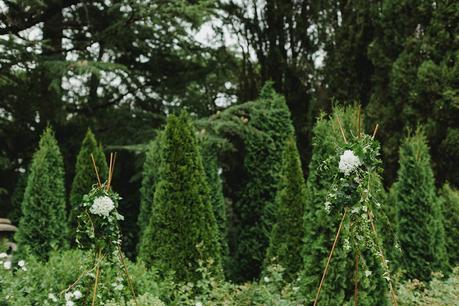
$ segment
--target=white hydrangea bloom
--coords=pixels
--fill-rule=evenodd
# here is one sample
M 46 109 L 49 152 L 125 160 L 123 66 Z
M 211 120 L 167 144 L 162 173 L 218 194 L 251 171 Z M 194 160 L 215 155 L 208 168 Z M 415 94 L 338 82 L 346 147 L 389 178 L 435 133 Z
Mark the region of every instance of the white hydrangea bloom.
M 347 176 L 353 171 L 361 165 L 361 163 L 360 159 L 356 156 L 352 150 L 347 150 L 341 155 L 339 163 L 339 170 Z
M 77 290 L 73 292 L 73 294 L 74 298 L 78 300 L 79 299 L 83 296 L 82 295 L 81 291 Z
M 49 299 L 54 302 L 57 302 L 58 300 L 55 294 L 53 293 L 49 293 L 48 295 L 48 299 Z
M 73 295 L 71 292 L 67 292 L 66 294 L 65 292 L 65 300 L 68 301 L 72 299 Z
M 8 256 L 7 253 L 3 252 L 1 253 L 0 254 L 0 259 L 6 258 Z
M 68 306 L 74 306 L 75 305 L 73 301 L 71 300 L 67 300 L 65 305 Z
M 25 265 L 25 261 L 24 260 L 20 260 L 18 263 L 19 268 L 20 267 L 24 267 Z
M 11 261 L 5 261 L 3 264 L 4 269 L 8 270 L 11 269 Z
M 90 208 L 90 212 L 93 214 L 98 215 L 105 217 L 108 217 L 111 211 L 115 208 L 113 200 L 109 197 L 107 196 L 103 196 L 95 199 L 94 202 Z

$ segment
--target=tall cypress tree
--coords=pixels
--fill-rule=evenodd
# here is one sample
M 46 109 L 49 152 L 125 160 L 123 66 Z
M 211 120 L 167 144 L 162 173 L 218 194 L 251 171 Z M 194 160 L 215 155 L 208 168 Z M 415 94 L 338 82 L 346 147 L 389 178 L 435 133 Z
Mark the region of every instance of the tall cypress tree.
M 275 222 L 270 237 L 270 242 L 265 260 L 265 266 L 274 263 L 279 264 L 285 269 L 284 279 L 288 281 L 294 280 L 297 273 L 301 270 L 303 264 L 302 257 L 298 255 L 302 253 L 304 235 L 303 218 L 306 201 L 306 194 L 305 183 L 298 151 L 294 137 L 291 137 L 286 143 L 283 154 L 283 162 L 280 180 L 275 202 Z
M 449 257 L 450 264 L 455 266 L 459 264 L 459 249 L 457 246 L 459 239 L 459 191 L 453 188 L 447 183 L 445 183 L 440 192 L 440 197 L 442 205 L 443 210 L 444 222 L 445 233 L 446 241 L 445 239 L 447 253 Z
M 430 280 L 431 272 L 445 269 L 448 260 L 445 249 L 445 240 L 441 204 L 436 195 L 433 172 L 431 168 L 429 150 L 423 131 L 418 130 L 415 134 L 405 138 L 400 148 L 400 166 L 397 180 L 394 186 L 394 196 L 397 220 L 397 237 L 400 243 L 402 253 L 398 261 L 400 268 L 404 271 L 407 278 L 414 278 L 422 280 Z
M 233 266 L 233 279 L 240 281 L 250 280 L 259 277 L 269 241 L 269 235 L 272 230 L 274 203 L 282 162 L 282 153 L 286 140 L 294 134 L 290 113 L 283 97 L 276 93 L 269 82 L 262 90 L 257 101 L 251 102 L 253 107 L 244 116 L 248 116 L 244 138 L 245 152 L 242 174 L 245 172 L 244 185 L 234 206 L 233 212 L 237 221 L 235 225 L 234 250 L 232 268 Z
M 313 153 L 309 167 L 309 175 L 307 181 L 307 200 L 304 217 L 305 241 L 303 253 L 304 263 L 304 269 L 302 276 L 303 288 L 308 301 L 313 301 L 319 283 L 340 222 L 340 216 L 327 214 L 324 208 L 324 204 L 328 193 L 330 193 L 334 174 L 322 165 L 323 161 L 332 157 L 336 159 L 336 166 L 340 160 L 336 149 L 344 143 L 334 116 L 339 116 L 345 132 L 356 131 L 356 113 L 355 108 L 349 107 L 344 109 L 335 108 L 332 116 L 328 119 L 323 116 L 318 119 L 313 131 Z M 320 296 L 320 303 L 327 305 L 343 305 L 352 301 L 354 292 L 355 250 L 346 251 L 344 247 L 344 241 L 351 238 L 348 231 L 349 222 L 345 222 L 326 277 Z M 365 251 L 360 257 L 365 262 L 367 269 L 373 273 L 370 278 L 365 277 L 361 267 L 359 275 L 360 282 L 359 289 L 359 305 L 385 305 L 389 302 L 386 297 L 387 286 L 382 276 L 382 269 L 379 261 L 369 251 Z M 373 183 L 381 185 L 380 181 Z
M 222 181 L 219 172 L 217 156 L 217 149 L 214 144 L 207 138 L 201 139 L 201 149 L 203 162 L 207 180 L 209 187 L 211 201 L 215 217 L 219 231 L 219 239 L 222 257 L 222 263 L 225 273 L 228 274 L 229 268 L 228 226 L 228 224 L 225 199 L 223 193 Z
M 152 213 L 153 201 L 156 183 L 159 178 L 159 170 L 161 162 L 160 157 L 161 137 L 159 135 L 155 140 L 151 141 L 148 146 L 143 167 L 142 175 L 142 179 L 140 191 L 140 205 L 137 223 L 139 230 L 139 248 L 142 243 L 142 239 L 143 233 L 149 222 Z
M 43 260 L 47 259 L 48 255 L 51 250 L 67 246 L 68 231 L 66 217 L 65 189 L 64 180 L 63 159 L 53 132 L 51 128 L 47 128 L 41 137 L 38 150 L 34 154 L 27 180 L 27 184 L 22 203 L 22 213 L 16 238 L 18 242 L 20 252 L 24 252 L 28 250 L 32 254 Z
M 69 224 L 71 231 L 71 240 L 73 244 L 75 236 L 75 230 L 77 227 L 77 217 L 79 213 L 77 209 L 82 200 L 83 195 L 87 194 L 94 184 L 97 184 L 97 179 L 92 161 L 91 154 L 93 155 L 100 176 L 102 181 L 106 178 L 108 170 L 106 159 L 101 146 L 97 144 L 96 138 L 90 129 L 88 129 L 82 143 L 80 150 L 76 160 L 75 169 L 75 175 L 72 184 L 70 195 L 70 206 Z
M 213 260 L 212 270 L 217 274 L 221 274 L 221 253 L 218 238 L 218 229 L 213 211 L 201 155 L 198 146 L 195 134 L 187 115 L 183 113 L 178 117 L 171 114 L 167 121 L 162 144 L 161 159 L 161 175 L 156 187 L 154 198 L 154 212 L 144 233 L 140 250 L 140 256 L 147 264 L 156 266 L 163 271 L 174 271 L 177 281 L 192 281 L 198 279 L 200 275 L 196 270 L 199 266 L 199 261 Z

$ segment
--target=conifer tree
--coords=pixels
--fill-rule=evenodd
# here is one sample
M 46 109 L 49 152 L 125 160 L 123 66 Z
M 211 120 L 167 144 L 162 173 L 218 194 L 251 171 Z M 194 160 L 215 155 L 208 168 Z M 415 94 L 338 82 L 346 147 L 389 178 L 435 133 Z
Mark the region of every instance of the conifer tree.
M 29 252 L 42 260 L 46 260 L 51 250 L 67 247 L 68 235 L 66 212 L 63 159 L 52 129 L 48 127 L 41 137 L 38 150 L 34 154 L 27 180 L 27 184 L 22 203 L 22 213 L 16 238 L 18 242 L 20 252 Z
M 213 211 L 207 182 L 201 156 L 194 131 L 186 114 L 182 113 L 179 117 L 173 115 L 169 116 L 163 137 L 161 155 L 161 174 L 156 186 L 154 197 L 154 211 L 151 215 L 148 226 L 145 230 L 140 248 L 140 257 L 149 265 L 153 265 L 163 271 L 173 271 L 177 281 L 192 281 L 199 278 L 199 261 L 202 260 L 206 263 L 212 261 L 211 270 L 217 274 L 221 274 L 221 253 L 218 238 L 218 229 Z
M 399 267 L 405 272 L 405 276 L 410 279 L 429 280 L 432 272 L 446 269 L 447 261 L 441 204 L 436 195 L 433 172 L 431 168 L 429 151 L 424 134 L 420 129 L 416 133 L 405 138 L 400 148 L 398 177 L 394 187 L 394 192 L 397 222 L 397 236 L 401 249 L 401 255 L 398 260 Z
M 350 107 L 343 109 L 335 108 L 332 116 L 328 119 L 321 115 L 313 130 L 313 149 L 307 182 L 307 198 L 304 219 L 305 235 L 303 255 L 304 261 L 304 269 L 301 277 L 305 294 L 308 301 L 313 301 L 331 248 L 340 222 L 340 216 L 326 214 L 324 206 L 328 192 L 330 193 L 334 174 L 322 165 L 323 161 L 333 156 L 338 164 L 339 158 L 337 151 L 338 146 L 343 145 L 343 139 L 340 133 L 335 117 L 339 116 L 345 132 L 356 131 L 356 113 L 355 108 Z M 324 305 L 343 305 L 353 300 L 354 288 L 355 254 L 354 250 L 346 251 L 343 245 L 345 240 L 350 238 L 348 230 L 349 224 L 345 222 L 326 277 L 320 296 L 320 303 Z M 381 264 L 368 250 L 359 256 L 361 261 L 365 261 L 366 268 L 373 274 L 369 277 L 365 277 L 361 267 L 359 274 L 360 283 L 359 288 L 359 305 L 385 305 L 389 302 L 386 297 L 387 284 L 383 278 Z M 373 184 L 381 184 L 380 181 Z
M 139 248 L 142 243 L 142 235 L 149 222 L 151 215 L 153 204 L 153 200 L 156 183 L 158 179 L 160 164 L 160 136 L 149 143 L 146 154 L 142 174 L 142 179 L 140 191 L 140 206 L 137 224 L 139 229 Z
M 75 175 L 72 184 L 70 195 L 70 205 L 69 226 L 71 230 L 71 243 L 73 243 L 75 238 L 75 230 L 77 227 L 77 217 L 79 213 L 77 209 L 82 200 L 83 196 L 89 192 L 93 185 L 97 183 L 97 178 L 92 161 L 91 154 L 93 155 L 100 176 L 102 181 L 106 179 L 108 169 L 106 159 L 101 146 L 97 144 L 96 138 L 90 129 L 88 129 L 84 138 L 78 155 L 76 160 L 75 169 Z
M 259 277 L 269 241 L 269 235 L 272 229 L 273 219 L 274 201 L 279 180 L 279 175 L 282 163 L 282 154 L 285 142 L 294 132 L 289 110 L 284 99 L 273 90 L 272 84 L 267 83 L 262 90 L 257 101 L 252 102 L 254 106 L 248 114 L 246 132 L 244 142 L 245 146 L 244 167 L 243 171 L 246 175 L 244 185 L 234 206 L 234 214 L 238 221 L 235 227 L 235 239 L 234 253 L 232 257 L 233 278 L 239 281 L 250 280 Z
M 211 141 L 207 139 L 202 139 L 201 144 L 201 149 L 203 162 L 210 193 L 210 196 L 213 209 L 219 232 L 219 239 L 222 259 L 222 263 L 225 273 L 228 274 L 229 266 L 228 228 L 228 224 L 225 199 L 223 193 L 222 181 L 219 174 L 217 155 L 216 149 Z
M 450 265 L 457 266 L 459 263 L 459 249 L 457 246 L 459 239 L 459 191 L 453 188 L 447 183 L 445 183 L 440 192 L 440 197 L 442 205 L 444 219 L 445 237 L 446 248 L 449 259 Z
M 297 273 L 301 270 L 303 264 L 302 257 L 298 255 L 302 253 L 304 235 L 303 218 L 306 199 L 306 194 L 305 183 L 298 151 L 294 137 L 291 137 L 286 143 L 283 154 L 283 162 L 280 180 L 275 202 L 275 220 L 270 237 L 270 242 L 265 260 L 265 266 L 273 263 L 278 264 L 284 268 L 284 279 L 288 281 L 294 280 Z

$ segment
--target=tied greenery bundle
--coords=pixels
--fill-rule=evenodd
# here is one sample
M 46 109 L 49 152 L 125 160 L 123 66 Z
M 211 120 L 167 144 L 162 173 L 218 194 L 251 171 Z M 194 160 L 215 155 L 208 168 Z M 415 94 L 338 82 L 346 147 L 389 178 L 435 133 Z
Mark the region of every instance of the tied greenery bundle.
M 122 215 L 118 213 L 118 203 L 121 198 L 117 193 L 108 188 L 104 184 L 100 186 L 96 184 L 89 193 L 83 196 L 82 202 L 80 205 L 80 213 L 78 217 L 77 242 L 79 248 L 95 250 L 104 254 L 113 254 L 118 251 L 121 244 L 121 236 L 118 224 L 119 221 L 124 219 Z
M 331 189 L 324 204 L 326 212 L 336 214 L 344 210 L 348 213 L 350 222 L 348 223 L 352 246 L 348 240 L 344 241 L 344 249 L 349 250 L 353 247 L 354 250 L 370 249 L 375 255 L 379 252 L 377 246 L 377 240 L 372 229 L 372 211 L 381 207 L 376 195 L 381 193 L 381 190 L 373 190 L 369 187 L 376 188 L 382 188 L 370 183 L 380 176 L 381 168 L 381 162 L 379 156 L 379 144 L 369 135 L 364 134 L 359 137 L 354 137 L 348 142 L 337 149 L 337 155 L 325 160 L 322 166 L 328 170 L 334 172 L 334 178 L 332 182 Z

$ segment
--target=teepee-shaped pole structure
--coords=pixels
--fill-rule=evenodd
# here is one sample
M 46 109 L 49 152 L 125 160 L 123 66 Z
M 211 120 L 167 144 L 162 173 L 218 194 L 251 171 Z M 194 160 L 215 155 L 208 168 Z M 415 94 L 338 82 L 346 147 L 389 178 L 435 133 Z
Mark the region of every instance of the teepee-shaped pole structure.
M 335 238 L 328 256 L 325 267 L 323 271 L 319 286 L 318 286 L 313 306 L 317 306 L 321 291 L 335 250 L 345 221 L 349 214 L 349 206 L 345 206 L 338 228 L 336 232 Z M 388 285 L 391 296 L 392 305 L 398 306 L 396 293 L 390 275 L 390 270 L 384 255 L 384 252 L 380 243 L 374 243 L 377 247 L 377 254 L 381 261 L 381 265 L 384 271 L 384 276 L 388 282 Z M 355 256 L 354 302 L 354 305 L 358 305 L 358 297 L 359 279 L 358 277 L 360 253 L 357 249 Z M 370 207 L 366 211 L 372 235 L 373 241 L 379 241 L 379 237 L 376 228 L 374 220 L 374 215 Z M 362 140 L 363 135 L 361 132 L 361 112 L 359 106 L 357 117 L 356 119 L 357 133 L 356 140 Z M 339 117 L 337 115 L 336 120 L 338 124 L 341 135 L 345 144 L 349 144 L 347 139 Z M 379 126 L 377 123 L 371 137 L 368 141 L 373 141 L 377 132 Z

